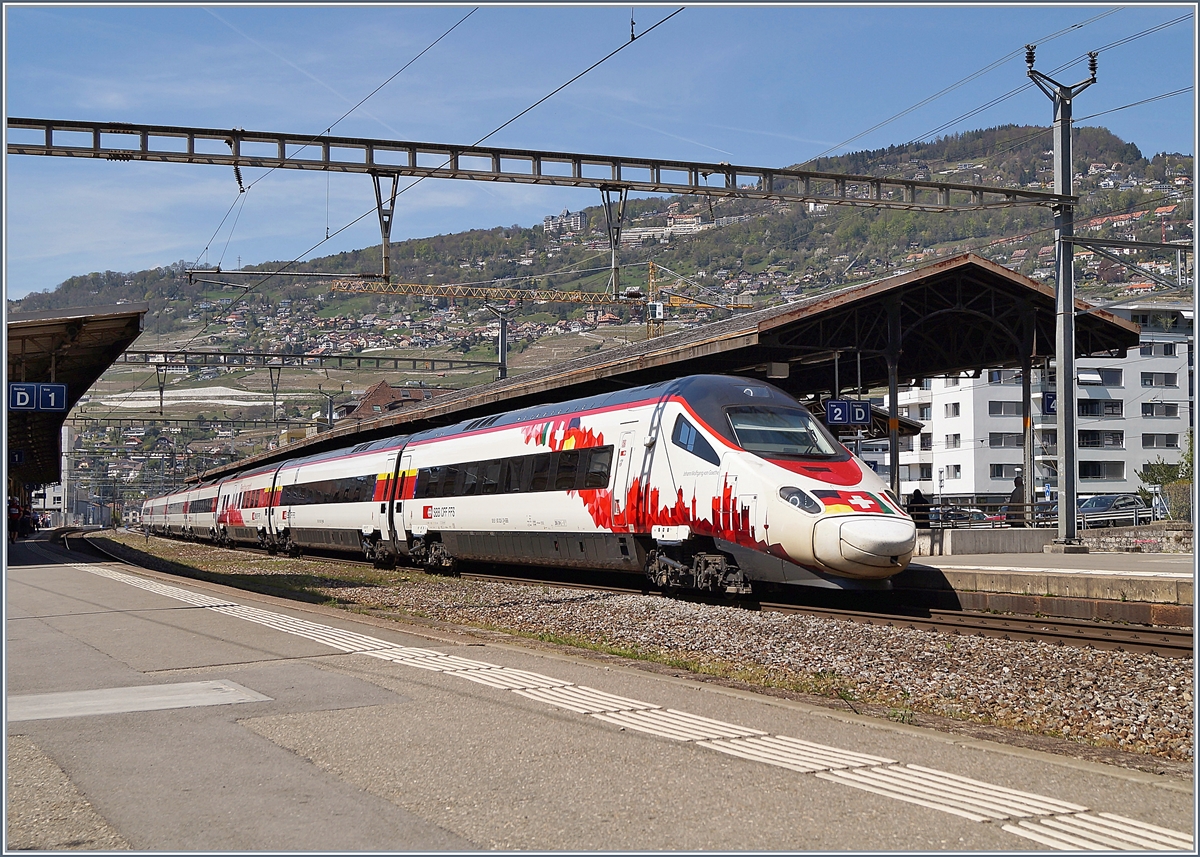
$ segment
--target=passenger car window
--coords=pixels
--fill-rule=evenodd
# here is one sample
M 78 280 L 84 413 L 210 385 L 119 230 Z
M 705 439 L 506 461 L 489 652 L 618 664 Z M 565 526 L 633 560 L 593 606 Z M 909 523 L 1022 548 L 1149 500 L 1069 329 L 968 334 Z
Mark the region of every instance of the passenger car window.
M 497 491 L 499 486 L 501 469 L 503 464 L 502 460 L 487 462 L 482 465 L 482 476 L 481 493 L 485 495 L 494 495 Z
M 555 480 L 555 491 L 574 490 L 578 468 L 580 452 L 572 450 L 567 450 L 557 453 L 558 459 Z
M 532 457 L 532 470 L 527 491 L 532 492 L 546 491 L 549 483 L 552 453 L 538 454 Z
M 676 445 L 701 458 L 715 465 L 720 463 L 719 456 L 710 444 L 688 420 L 682 414 L 677 417 L 672 434 L 672 442 Z
M 612 446 L 591 449 L 583 488 L 608 488 L 612 455 Z

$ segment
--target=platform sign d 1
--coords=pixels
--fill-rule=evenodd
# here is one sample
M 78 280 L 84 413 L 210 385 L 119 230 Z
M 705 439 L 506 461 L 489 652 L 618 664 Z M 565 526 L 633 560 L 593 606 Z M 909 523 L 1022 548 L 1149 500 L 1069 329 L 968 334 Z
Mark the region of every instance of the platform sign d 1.
M 8 409 L 12 411 L 32 411 L 37 410 L 37 384 L 23 383 L 9 383 Z
M 842 400 L 830 399 L 825 402 L 825 411 L 826 423 L 829 425 L 847 425 L 851 424 L 851 412 L 850 408 L 851 402 L 848 400 Z
M 866 401 L 852 400 L 849 401 L 850 409 L 850 424 L 855 425 L 870 425 L 871 421 L 871 410 L 870 403 Z
M 67 384 L 9 383 L 8 407 L 9 411 L 67 411 Z

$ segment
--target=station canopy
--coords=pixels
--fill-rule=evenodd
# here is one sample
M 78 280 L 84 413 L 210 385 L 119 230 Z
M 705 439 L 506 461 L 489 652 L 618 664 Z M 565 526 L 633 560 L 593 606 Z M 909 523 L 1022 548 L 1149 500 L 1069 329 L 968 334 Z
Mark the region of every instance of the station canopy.
M 1055 289 L 971 253 L 894 276 L 739 315 L 721 321 L 581 357 L 557 365 L 437 397 L 428 404 L 352 424 L 345 423 L 309 439 L 206 473 L 209 478 L 254 463 L 262 464 L 520 408 L 598 394 L 693 374 L 728 374 L 767 380 L 800 399 L 821 399 L 858 385 L 860 366 L 863 389 L 888 385 L 888 353 L 895 354 L 900 385 L 922 378 L 1020 365 L 1027 354 L 1037 363 L 1055 353 Z M 1139 342 L 1139 326 L 1077 300 L 1075 339 L 1078 355 L 1122 355 Z
M 66 411 L 7 411 L 8 478 L 11 485 L 39 485 L 61 481 L 61 429 L 69 411 L 119 355 L 135 341 L 143 329 L 143 318 L 149 307 L 144 303 L 115 306 L 52 310 L 32 313 L 10 313 L 7 317 L 7 362 L 9 383 L 53 383 L 66 385 Z

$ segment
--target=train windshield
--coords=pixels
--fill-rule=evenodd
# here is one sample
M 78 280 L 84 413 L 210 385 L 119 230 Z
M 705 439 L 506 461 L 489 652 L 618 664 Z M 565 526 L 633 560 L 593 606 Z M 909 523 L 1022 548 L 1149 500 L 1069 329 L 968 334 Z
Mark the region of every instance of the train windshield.
M 762 457 L 832 457 L 842 454 L 842 449 L 811 414 L 801 409 L 753 406 L 726 407 L 726 412 L 738 443 L 743 448 Z

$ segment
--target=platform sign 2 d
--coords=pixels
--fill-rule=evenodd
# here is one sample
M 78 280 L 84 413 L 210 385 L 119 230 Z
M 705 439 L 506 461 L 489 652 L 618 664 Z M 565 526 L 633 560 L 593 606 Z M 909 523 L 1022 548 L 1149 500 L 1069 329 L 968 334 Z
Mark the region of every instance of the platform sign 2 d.
M 839 400 L 831 399 L 826 401 L 825 408 L 826 423 L 829 425 L 850 425 L 850 402 L 847 400 Z
M 9 383 L 8 407 L 9 411 L 67 411 L 67 384 Z
M 831 425 L 869 425 L 871 421 L 871 411 L 869 402 L 854 400 L 843 400 L 831 399 L 826 401 L 825 406 L 826 424 Z

